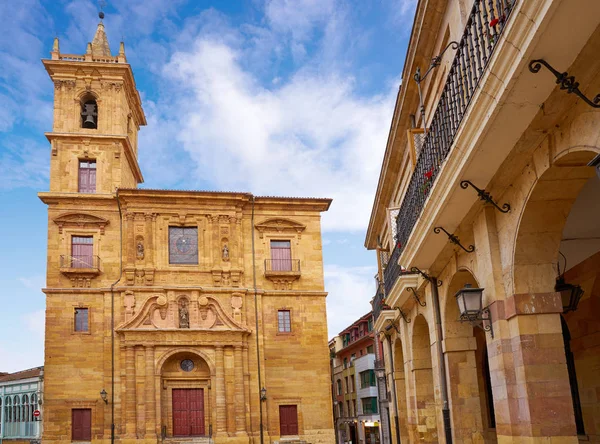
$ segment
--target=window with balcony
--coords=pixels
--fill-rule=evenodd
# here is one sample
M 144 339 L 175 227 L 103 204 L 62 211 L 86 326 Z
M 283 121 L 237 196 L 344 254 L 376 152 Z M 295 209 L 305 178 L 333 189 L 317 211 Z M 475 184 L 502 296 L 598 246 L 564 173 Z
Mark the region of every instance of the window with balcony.
M 88 308 L 75 308 L 74 313 L 74 332 L 89 332 L 89 325 Z
M 79 160 L 78 187 L 78 191 L 81 193 L 96 193 L 96 160 Z
M 361 400 L 362 404 L 362 409 L 364 414 L 377 414 L 378 412 L 377 401 L 377 397 L 370 397 L 366 398 L 362 398 Z
M 90 269 L 94 268 L 93 245 L 93 236 L 72 236 L 71 241 L 71 261 L 70 268 L 76 268 Z
M 371 370 L 367 370 L 360 373 L 361 389 L 362 389 L 370 387 L 375 387 L 376 385 L 375 375 L 374 370 L 370 369 Z
M 273 271 L 293 271 L 292 263 L 291 248 L 291 242 L 288 240 L 271 240 L 270 244 L 271 252 L 271 267 Z
M 278 313 L 278 332 L 283 333 L 287 333 L 291 332 L 291 317 L 290 310 L 279 310 Z

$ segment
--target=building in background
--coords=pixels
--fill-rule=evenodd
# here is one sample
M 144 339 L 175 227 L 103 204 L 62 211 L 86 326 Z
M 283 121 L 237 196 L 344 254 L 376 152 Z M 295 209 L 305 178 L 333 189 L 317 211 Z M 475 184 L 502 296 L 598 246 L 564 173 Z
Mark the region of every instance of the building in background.
M 44 443 L 81 441 L 155 444 L 159 442 L 234 443 L 291 441 L 327 444 L 334 441 L 329 391 L 327 335 L 320 215 L 330 207 L 330 199 L 259 197 L 249 193 L 138 189 L 142 176 L 137 157 L 145 152 L 138 144 L 138 130 L 147 123 L 123 43 L 117 56 L 112 56 L 102 22 L 84 55 L 62 54 L 56 38 L 50 59 L 42 61 L 54 85 L 54 123 L 49 134 L 50 190 L 38 194 L 48 208 L 48 249 L 46 299 L 45 381 L 44 404 L 46 416 L 43 438 Z M 194 174 L 182 164 L 181 174 Z
M 329 341 L 332 373 L 332 391 L 336 432 L 336 437 L 338 444 L 348 443 L 357 444 L 379 444 L 381 440 L 380 429 L 379 404 L 375 371 L 375 347 L 372 311 L 359 319 Z
M 30 369 L 12 373 L 0 373 L 0 443 L 20 444 L 39 443 L 42 431 L 42 401 L 44 378 L 44 367 L 37 367 Z
M 365 243 L 368 249 L 376 250 L 382 287 L 374 298 L 375 328 L 384 342 L 385 369 L 392 399 L 394 443 L 484 443 L 600 442 L 600 233 L 600 60 L 600 1 L 590 0 L 419 0 Z

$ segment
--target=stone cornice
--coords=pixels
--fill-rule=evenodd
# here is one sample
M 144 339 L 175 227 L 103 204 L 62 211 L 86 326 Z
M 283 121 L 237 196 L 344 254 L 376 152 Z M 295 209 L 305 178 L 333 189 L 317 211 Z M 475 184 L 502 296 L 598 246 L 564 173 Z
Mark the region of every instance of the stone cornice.
M 59 139 L 92 139 L 110 141 L 116 141 L 120 143 L 122 147 L 130 167 L 131 167 L 134 177 L 137 183 L 143 183 L 144 179 L 135 154 L 129 138 L 127 135 L 108 135 L 84 133 L 68 133 L 46 132 L 45 135 L 50 142 Z

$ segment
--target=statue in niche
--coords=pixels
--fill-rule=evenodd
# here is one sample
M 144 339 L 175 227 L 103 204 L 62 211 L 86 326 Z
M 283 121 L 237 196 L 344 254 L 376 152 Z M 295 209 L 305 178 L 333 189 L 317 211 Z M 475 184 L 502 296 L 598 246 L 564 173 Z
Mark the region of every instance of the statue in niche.
M 224 244 L 222 252 L 222 257 L 223 261 L 229 261 L 229 250 L 227 244 Z
M 136 248 L 137 254 L 137 259 L 141 260 L 144 259 L 144 246 L 142 240 L 138 241 Z
M 190 328 L 189 323 L 189 314 L 187 304 L 183 301 L 179 307 L 179 328 Z

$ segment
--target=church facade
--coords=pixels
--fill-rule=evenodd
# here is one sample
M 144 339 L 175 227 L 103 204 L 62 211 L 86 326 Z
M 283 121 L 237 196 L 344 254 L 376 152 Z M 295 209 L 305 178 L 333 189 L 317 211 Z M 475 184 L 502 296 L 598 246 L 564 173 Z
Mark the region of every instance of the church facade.
M 53 130 L 46 135 L 50 143 L 50 190 L 38 195 L 48 207 L 48 240 L 44 412 L 43 442 L 189 442 L 248 442 L 303 441 L 313 443 L 333 443 L 320 216 L 330 206 L 330 199 L 261 197 L 246 193 L 138 189 L 143 180 L 138 161 L 138 130 L 147 123 L 123 43 L 117 56 L 112 57 L 102 22 L 84 55 L 61 54 L 57 38 L 49 59 L 42 61 L 55 86 Z

